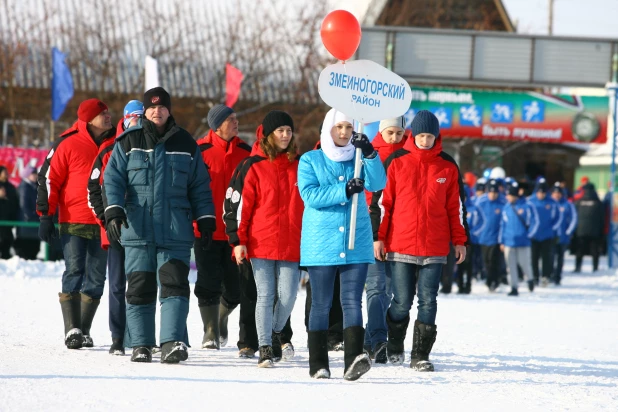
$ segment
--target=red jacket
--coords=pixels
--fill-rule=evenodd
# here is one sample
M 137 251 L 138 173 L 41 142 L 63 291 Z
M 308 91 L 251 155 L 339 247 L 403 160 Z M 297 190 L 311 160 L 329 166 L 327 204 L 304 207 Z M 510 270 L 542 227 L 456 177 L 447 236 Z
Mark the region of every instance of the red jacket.
M 442 151 L 441 137 L 437 138 L 433 149 L 423 150 L 417 148 L 413 138 L 408 139 L 402 150 L 389 157 L 385 163 L 387 174 L 387 182 L 384 191 L 374 194 L 371 209 L 373 227 L 378 239 L 384 241 L 387 252 L 395 252 L 415 256 L 447 256 L 450 249 L 449 243 L 456 245 L 467 244 L 468 234 L 464 201 L 465 192 L 457 164 L 450 156 Z
M 197 142 L 202 154 L 203 159 L 211 179 L 211 188 L 217 221 L 216 230 L 213 235 L 213 240 L 224 241 L 228 240 L 225 231 L 225 226 L 223 220 L 223 204 L 225 197 L 226 191 L 230 183 L 230 180 L 234 171 L 241 161 L 249 156 L 251 152 L 251 147 L 237 136 L 227 142 L 210 130 L 208 134 Z M 201 237 L 195 222 L 194 225 L 194 231 L 195 237 Z
M 297 180 L 298 158 L 292 161 L 288 160 L 287 154 L 279 154 L 272 163 L 259 147 L 259 139 L 254 145 L 252 156 L 239 165 L 226 195 L 225 208 L 226 232 L 232 245 L 246 245 L 249 258 L 257 258 L 300 262 L 300 241 L 304 204 L 298 191 Z
M 88 197 L 87 188 L 92 169 L 92 164 L 99 151 L 99 148 L 87 130 L 85 121 L 77 120 L 75 124 L 66 131 L 62 133 L 51 149 L 39 173 L 39 181 L 37 201 L 37 214 L 53 216 L 58 208 L 59 216 L 59 223 L 88 224 L 98 224 L 88 204 Z M 101 146 L 114 142 L 114 133 L 112 132 L 106 137 Z
M 107 203 L 102 189 L 103 183 L 103 179 L 105 168 L 113 151 L 115 143 L 115 139 L 107 139 L 100 145 L 98 154 L 93 163 L 88 183 L 88 204 L 98 223 L 101 227 L 101 245 L 103 249 L 107 250 L 110 244 L 106 234 L 104 218 L 104 213 Z M 120 136 L 124 132 L 123 119 L 121 119 L 118 124 L 116 130 L 116 136 Z
M 398 150 L 403 148 L 405 143 L 409 137 L 410 131 L 406 131 L 400 143 L 390 144 L 385 142 L 381 133 L 379 131 L 372 141 L 373 148 L 377 151 L 380 158 L 383 163 L 390 155 Z M 366 190 L 365 193 L 368 206 L 371 204 L 372 197 L 372 193 Z

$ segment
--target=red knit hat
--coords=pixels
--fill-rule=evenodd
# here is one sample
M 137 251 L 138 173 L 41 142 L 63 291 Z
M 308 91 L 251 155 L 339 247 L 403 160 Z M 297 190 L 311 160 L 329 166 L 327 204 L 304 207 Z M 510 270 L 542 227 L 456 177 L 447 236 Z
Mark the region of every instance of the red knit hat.
M 101 101 L 95 98 L 91 98 L 82 102 L 79 107 L 77 111 L 77 115 L 78 119 L 83 121 L 87 123 L 91 122 L 94 118 L 104 111 L 109 109 L 107 105 Z

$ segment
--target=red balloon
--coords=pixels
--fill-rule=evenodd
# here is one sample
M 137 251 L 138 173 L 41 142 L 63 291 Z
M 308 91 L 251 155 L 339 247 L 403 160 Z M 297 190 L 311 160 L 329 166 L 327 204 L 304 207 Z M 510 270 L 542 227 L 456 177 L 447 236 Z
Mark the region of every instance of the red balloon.
M 350 59 L 354 54 L 358 48 L 361 40 L 361 29 L 358 21 L 353 14 L 344 10 L 335 10 L 327 15 L 322 23 L 320 32 L 323 43 L 327 50 L 336 58 L 344 61 Z

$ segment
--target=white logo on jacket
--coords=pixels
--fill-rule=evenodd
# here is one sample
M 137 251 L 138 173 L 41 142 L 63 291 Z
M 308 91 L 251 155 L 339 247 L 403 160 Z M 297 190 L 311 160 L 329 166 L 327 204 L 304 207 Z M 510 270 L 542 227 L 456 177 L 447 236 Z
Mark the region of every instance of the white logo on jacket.
M 100 175 L 100 170 L 97 168 L 96 168 L 92 171 L 91 178 L 90 176 L 91 180 L 93 180 L 98 179 Z
M 240 193 L 238 191 L 234 191 L 231 199 L 233 203 L 238 203 L 241 197 Z
M 232 197 L 233 189 L 230 187 L 228 187 L 227 191 L 226 189 L 226 193 L 225 197 L 226 199 L 230 199 Z
M 445 183 L 447 179 L 445 178 L 438 178 L 436 181 L 441 184 Z

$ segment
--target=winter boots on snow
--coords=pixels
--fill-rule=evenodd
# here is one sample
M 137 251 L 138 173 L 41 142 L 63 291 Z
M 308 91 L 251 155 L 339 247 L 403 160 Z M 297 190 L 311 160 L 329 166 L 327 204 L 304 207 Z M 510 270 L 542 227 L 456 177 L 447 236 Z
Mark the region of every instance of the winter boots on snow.
M 59 293 L 59 300 L 61 307 L 64 323 L 64 343 L 68 349 L 80 349 L 83 345 L 83 334 L 81 328 L 81 301 L 80 292 L 74 293 Z
M 387 311 L 386 318 L 388 329 L 387 357 L 390 362 L 396 365 L 398 364 L 402 364 L 405 358 L 404 349 L 404 342 L 410 320 L 410 316 L 399 322 L 392 321 Z
M 269 368 L 273 366 L 274 360 L 273 347 L 265 345 L 259 348 L 259 352 L 258 367 L 261 368 Z
M 510 292 L 506 295 L 509 296 L 518 296 L 518 289 L 516 288 L 512 288 Z
M 291 342 L 287 341 L 282 332 L 272 332 L 272 340 L 273 358 L 274 362 L 278 362 L 281 360 L 287 361 L 292 359 L 294 357 L 295 353 L 294 347 Z
M 328 355 L 328 330 L 322 331 L 312 331 L 308 332 L 308 341 L 310 376 L 317 379 L 326 379 L 330 378 L 329 362 Z
M 93 341 L 90 335 L 90 331 L 95 314 L 100 303 L 100 299 L 94 299 L 82 293 L 81 296 L 81 328 L 83 336 L 83 347 L 93 347 Z
M 411 356 L 410 368 L 418 371 L 425 372 L 434 371 L 434 367 L 428 358 L 434 343 L 435 343 L 437 332 L 437 327 L 434 325 L 426 325 L 417 320 L 414 322 L 413 346 Z
M 175 364 L 188 359 L 188 350 L 186 345 L 184 342 L 176 341 L 171 341 L 165 343 L 161 345 L 161 363 Z
M 112 345 L 111 345 L 109 350 L 109 354 L 114 355 L 125 355 L 125 352 L 124 343 L 122 338 L 112 338 Z
M 216 305 L 201 306 L 199 308 L 204 327 L 204 332 L 202 344 L 202 348 L 207 349 L 213 349 L 220 350 L 220 344 L 219 335 L 220 337 L 219 321 L 220 315 L 219 315 L 221 304 L 214 304 Z M 226 320 L 226 330 L 227 328 L 227 318 Z
M 219 331 L 220 335 L 219 339 L 220 343 L 220 347 L 226 346 L 228 339 L 228 320 L 229 316 L 238 305 L 236 304 L 229 304 L 222 296 L 220 300 L 219 313 Z
M 388 362 L 387 349 L 387 342 L 379 342 L 376 346 L 374 351 L 373 352 L 373 358 L 375 363 L 380 364 L 385 364 Z
M 352 326 L 343 330 L 344 342 L 344 363 L 345 367 L 344 372 L 344 380 L 354 381 L 358 379 L 364 374 L 370 370 L 371 366 L 371 361 L 367 353 L 363 350 L 364 336 L 365 332 L 363 326 Z
M 131 358 L 131 362 L 146 363 L 150 363 L 152 360 L 152 353 L 150 347 L 142 346 L 134 347 Z

